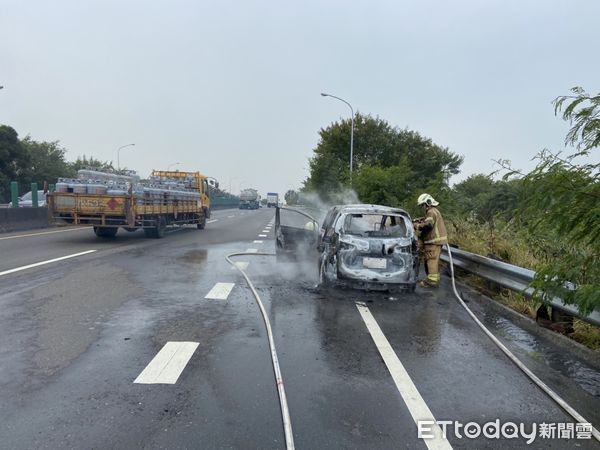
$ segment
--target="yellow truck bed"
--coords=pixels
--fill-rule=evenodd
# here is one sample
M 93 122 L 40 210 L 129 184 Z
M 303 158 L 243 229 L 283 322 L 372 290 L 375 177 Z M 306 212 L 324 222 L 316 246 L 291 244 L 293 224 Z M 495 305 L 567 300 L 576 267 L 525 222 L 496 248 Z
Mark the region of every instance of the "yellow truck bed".
M 140 228 L 145 230 L 148 235 L 161 238 L 167 225 L 195 224 L 201 229 L 205 227 L 207 213 L 201 202 L 193 200 L 187 201 L 178 200 L 161 203 L 145 203 L 140 199 L 133 196 L 120 196 L 62 193 L 53 193 L 48 195 L 49 218 L 52 223 L 76 225 L 93 225 L 97 236 L 114 236 L 118 227 L 122 227 L 130 231 Z M 114 228 L 114 230 L 97 230 L 97 228 L 108 228 Z

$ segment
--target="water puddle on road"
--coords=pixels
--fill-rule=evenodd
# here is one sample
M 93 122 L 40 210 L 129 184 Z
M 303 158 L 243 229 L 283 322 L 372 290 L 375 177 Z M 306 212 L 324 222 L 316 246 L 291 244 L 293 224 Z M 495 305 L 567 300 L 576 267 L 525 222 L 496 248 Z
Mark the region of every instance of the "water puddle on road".
M 516 345 L 523 350 L 533 359 L 544 363 L 552 369 L 574 381 L 583 389 L 587 392 L 596 397 L 600 397 L 600 371 L 588 365 L 583 361 L 570 355 L 566 352 L 560 352 L 543 344 L 530 333 L 504 318 L 490 314 L 486 314 L 486 325 L 494 329 L 496 334 L 503 338 L 511 341 Z
M 204 263 L 207 259 L 208 251 L 205 249 L 199 249 L 195 250 L 190 250 L 178 258 L 186 263 Z

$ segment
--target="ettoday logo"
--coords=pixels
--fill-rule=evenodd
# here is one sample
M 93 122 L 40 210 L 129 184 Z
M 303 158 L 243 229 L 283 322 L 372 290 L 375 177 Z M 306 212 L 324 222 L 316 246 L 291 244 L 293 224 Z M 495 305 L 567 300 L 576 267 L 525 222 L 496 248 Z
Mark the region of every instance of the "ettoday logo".
M 510 422 L 501 423 L 499 419 L 492 421 L 481 424 L 474 422 L 463 423 L 459 421 L 442 420 L 436 421 L 417 421 L 418 437 L 422 439 L 435 439 L 434 428 L 439 426 L 443 437 L 447 439 L 451 432 L 456 439 L 474 439 L 482 437 L 489 439 L 522 439 L 529 445 L 537 439 L 592 439 L 592 427 L 590 423 L 533 423 L 529 424 Z

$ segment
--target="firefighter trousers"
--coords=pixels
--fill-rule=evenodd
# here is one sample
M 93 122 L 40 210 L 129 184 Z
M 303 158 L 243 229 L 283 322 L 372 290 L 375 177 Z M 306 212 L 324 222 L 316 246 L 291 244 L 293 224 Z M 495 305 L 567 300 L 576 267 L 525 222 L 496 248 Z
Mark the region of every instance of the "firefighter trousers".
M 442 245 L 425 244 L 424 247 L 425 271 L 427 275 L 428 280 L 434 283 L 439 283 L 440 279 L 439 268 L 439 262 L 441 253 Z

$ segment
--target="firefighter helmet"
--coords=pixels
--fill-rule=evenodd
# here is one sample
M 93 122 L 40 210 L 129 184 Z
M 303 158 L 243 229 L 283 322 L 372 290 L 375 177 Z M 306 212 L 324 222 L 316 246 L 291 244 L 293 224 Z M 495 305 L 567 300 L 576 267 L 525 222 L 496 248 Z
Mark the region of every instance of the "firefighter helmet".
M 438 203 L 430 194 L 424 193 L 418 197 L 417 204 L 419 206 L 427 204 L 429 206 L 435 206 L 439 205 L 439 201 Z

